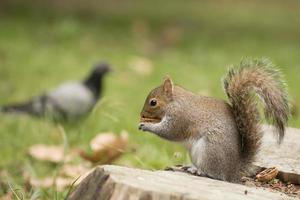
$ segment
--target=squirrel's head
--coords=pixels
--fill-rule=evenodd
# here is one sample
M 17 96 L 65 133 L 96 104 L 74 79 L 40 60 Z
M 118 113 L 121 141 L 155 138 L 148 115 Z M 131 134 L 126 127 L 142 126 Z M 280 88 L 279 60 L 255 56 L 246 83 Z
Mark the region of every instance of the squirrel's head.
M 167 104 L 173 100 L 173 83 L 170 77 L 168 76 L 167 76 L 164 81 L 162 85 L 152 90 L 148 96 L 147 97 L 142 110 L 140 116 L 141 117 L 140 122 L 159 123 L 165 115 L 165 112 Z
M 162 85 L 152 90 L 146 99 L 144 106 L 140 114 L 140 120 L 139 129 L 144 131 L 148 131 L 157 134 L 157 135 L 167 139 L 174 140 L 172 135 L 168 134 L 167 128 L 170 124 L 170 120 L 167 115 L 168 109 L 171 104 L 173 100 L 174 85 L 170 77 L 168 75 L 164 80 Z
M 173 141 L 181 141 L 185 140 L 188 135 L 184 133 L 186 132 L 189 119 L 186 115 L 186 106 L 189 106 L 189 103 L 185 104 L 186 97 L 193 93 L 190 93 L 179 86 L 175 86 L 168 75 L 164 80 L 162 85 L 152 90 L 149 94 L 145 101 L 144 106 L 140 114 L 140 118 L 139 129 L 143 131 L 151 132 L 165 139 Z

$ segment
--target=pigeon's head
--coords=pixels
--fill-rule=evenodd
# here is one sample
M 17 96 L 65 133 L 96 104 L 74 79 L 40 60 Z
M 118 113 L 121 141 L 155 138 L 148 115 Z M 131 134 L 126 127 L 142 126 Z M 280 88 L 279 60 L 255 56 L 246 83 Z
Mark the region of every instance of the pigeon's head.
M 86 86 L 94 93 L 95 97 L 99 97 L 99 96 L 101 92 L 102 84 L 103 86 L 102 81 L 104 77 L 104 75 L 111 71 L 109 64 L 105 63 L 106 62 L 103 62 L 96 64 L 93 68 L 90 75 L 84 80 L 84 85 Z
M 92 74 L 96 75 L 97 76 L 101 76 L 109 72 L 110 71 L 111 71 L 109 64 L 102 62 L 100 63 L 99 63 L 94 66 Z

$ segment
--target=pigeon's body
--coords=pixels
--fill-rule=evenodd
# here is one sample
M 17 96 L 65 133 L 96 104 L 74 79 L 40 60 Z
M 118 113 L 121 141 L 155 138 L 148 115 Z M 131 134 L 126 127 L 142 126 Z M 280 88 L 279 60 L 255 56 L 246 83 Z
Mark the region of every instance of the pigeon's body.
M 4 106 L 0 108 L 1 111 L 4 112 L 26 114 L 34 115 L 39 117 L 46 116 L 56 119 L 61 118 L 71 119 L 80 117 L 86 114 L 93 109 L 97 102 L 101 94 L 102 88 L 102 79 L 104 75 L 110 69 L 106 64 L 101 64 L 96 66 L 90 76 L 85 80 L 81 82 L 67 82 L 48 92 L 27 102 L 18 104 Z
M 76 82 L 71 82 L 60 86 L 56 89 L 48 93 L 47 96 L 48 102 L 46 103 L 46 107 L 48 111 L 53 113 L 59 112 L 63 115 L 67 115 L 65 116 L 69 118 L 75 117 L 73 118 L 80 117 L 84 113 L 88 113 L 94 106 L 97 102 L 97 99 L 91 90 L 90 90 L 84 85 L 80 83 Z

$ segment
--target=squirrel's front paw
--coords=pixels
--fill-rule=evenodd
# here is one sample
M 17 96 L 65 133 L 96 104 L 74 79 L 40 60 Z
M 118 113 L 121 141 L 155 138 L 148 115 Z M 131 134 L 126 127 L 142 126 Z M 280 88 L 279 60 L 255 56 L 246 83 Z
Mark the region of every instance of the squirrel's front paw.
M 199 171 L 196 167 L 192 165 L 193 166 L 183 166 L 182 168 L 184 171 L 193 175 L 201 176 L 202 175 L 201 171 Z
M 148 128 L 146 123 L 140 123 L 138 129 L 144 131 L 148 131 Z

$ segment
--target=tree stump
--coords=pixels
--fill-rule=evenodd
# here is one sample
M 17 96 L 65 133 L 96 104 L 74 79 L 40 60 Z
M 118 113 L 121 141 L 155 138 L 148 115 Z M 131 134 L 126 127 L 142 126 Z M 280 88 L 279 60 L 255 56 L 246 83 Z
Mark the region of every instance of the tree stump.
M 279 192 L 269 191 L 262 188 L 249 187 L 242 185 L 225 182 L 202 177 L 198 177 L 179 172 L 161 171 L 150 171 L 117 166 L 107 165 L 105 166 L 97 167 L 87 178 L 83 180 L 77 189 L 70 195 L 69 200 L 130 200 L 150 200 L 154 199 L 179 200 L 223 199 L 238 200 L 243 199 L 248 200 L 270 200 L 295 199 Z
M 297 197 L 292 197 L 276 191 L 264 188 L 256 187 L 250 187 L 243 185 L 230 183 L 223 181 L 214 180 L 209 178 L 193 176 L 185 173 L 165 171 L 153 171 L 129 168 L 125 167 L 109 165 L 96 167 L 91 174 L 87 176 L 67 199 L 72 200 L 126 200 L 156 200 L 160 199 L 173 200 L 199 200 L 203 199 L 207 200 L 211 199 L 250 200 L 254 199 L 261 200 L 268 200 L 297 199 Z M 279 177 L 285 181 L 300 184 L 300 130 L 291 128 L 287 129 L 287 133 L 283 143 L 280 147 L 272 136 L 272 128 L 265 126 L 264 129 L 265 133 L 263 140 L 263 144 L 256 163 L 259 167 L 275 167 L 279 169 Z
M 292 128 L 287 128 L 285 137 L 281 145 L 278 144 L 275 137 L 273 137 L 273 131 L 274 133 L 273 127 L 269 126 L 264 126 L 263 129 L 265 134 L 263 138 L 261 150 L 257 157 L 257 161 L 255 164 L 263 168 L 276 167 L 279 171 L 279 178 L 284 181 L 294 183 L 300 185 L 300 129 Z

